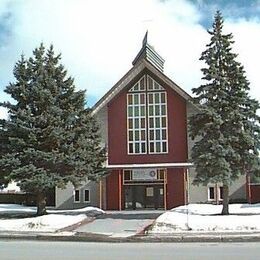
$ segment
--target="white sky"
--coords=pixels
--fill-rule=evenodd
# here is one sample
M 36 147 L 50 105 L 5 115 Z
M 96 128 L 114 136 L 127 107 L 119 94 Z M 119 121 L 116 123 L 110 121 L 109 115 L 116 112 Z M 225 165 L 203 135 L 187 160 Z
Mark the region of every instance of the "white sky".
M 143 37 L 147 29 L 149 30 L 148 41 L 165 60 L 165 74 L 191 95 L 191 88 L 199 86 L 201 75 L 200 69 L 203 65 L 199 60 L 200 55 L 209 41 L 209 36 L 202 24 L 205 14 L 200 7 L 199 0 L 196 4 L 186 0 L 171 0 L 167 1 L 149 0 L 108 0 L 98 0 L 94 1 L 88 0 L 28 0 L 24 1 L 6 0 L 0 0 L 0 102 L 10 99 L 3 91 L 8 82 L 13 81 L 12 72 L 15 63 L 23 52 L 28 57 L 32 55 L 32 50 L 42 42 L 47 46 L 53 42 L 56 53 L 62 52 L 62 62 L 70 75 L 75 78 L 75 84 L 78 89 L 87 89 L 88 104 L 92 105 L 122 77 L 131 67 L 131 63 L 140 49 Z M 258 88 L 260 84 L 259 70 L 260 66 L 260 19 L 255 17 L 232 16 L 228 11 L 224 11 L 225 25 L 225 31 L 233 33 L 235 41 L 234 49 L 239 55 L 239 59 L 245 67 L 248 78 L 251 83 L 251 95 L 260 101 L 260 92 Z M 212 19 L 208 24 L 212 24 L 214 12 L 222 6 L 211 7 Z M 6 112 L 0 108 L 0 117 L 6 117 Z

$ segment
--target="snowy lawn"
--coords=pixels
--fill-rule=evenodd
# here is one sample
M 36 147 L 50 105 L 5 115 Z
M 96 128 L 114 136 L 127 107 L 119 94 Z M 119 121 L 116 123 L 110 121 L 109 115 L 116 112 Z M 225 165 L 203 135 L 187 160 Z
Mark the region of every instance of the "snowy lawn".
M 2 214 L 3 215 L 5 215 L 20 214 L 18 213 L 25 214 L 36 214 L 37 208 L 35 207 L 31 207 L 15 204 L 0 204 L 0 218 Z M 104 212 L 104 211 L 96 207 L 92 207 L 90 205 L 89 207 L 79 208 L 81 209 L 63 210 L 51 209 L 47 209 L 47 212 L 50 214 L 78 214 L 80 213 L 90 215 L 88 214 L 92 214 L 92 213 L 97 215 L 105 213 Z
M 34 217 L 6 219 L 8 215 L 12 216 L 14 214 L 36 214 L 36 207 L 28 207 L 20 205 L 10 204 L 0 204 L 0 217 L 4 214 L 5 219 L 0 219 L 0 231 L 31 231 L 50 232 L 54 232 L 67 227 L 81 222 L 87 220 L 91 216 L 102 214 L 105 212 L 100 209 L 93 207 L 86 207 L 81 209 L 69 210 L 46 210 L 49 214 L 44 216 Z
M 0 204 L 0 216 L 4 214 L 6 215 L 19 214 L 35 214 L 36 212 L 36 207 L 29 207 L 21 205 L 15 204 Z
M 230 204 L 229 210 L 231 215 L 225 216 L 220 215 L 222 209 L 222 205 L 200 204 L 191 204 L 187 206 L 181 206 L 173 209 L 164 213 L 158 217 L 149 231 L 150 234 L 159 233 L 171 233 L 185 231 L 200 231 L 204 232 L 211 231 L 223 232 L 228 231 L 236 231 L 240 232 L 245 231 L 260 231 L 260 204 Z
M 84 214 L 76 215 L 70 216 L 72 215 L 65 215 L 52 214 L 48 215 L 30 218 L 16 219 L 1 219 L 0 222 L 0 231 L 31 231 L 50 232 L 54 232 L 58 230 L 78 223 L 87 219 L 88 217 Z

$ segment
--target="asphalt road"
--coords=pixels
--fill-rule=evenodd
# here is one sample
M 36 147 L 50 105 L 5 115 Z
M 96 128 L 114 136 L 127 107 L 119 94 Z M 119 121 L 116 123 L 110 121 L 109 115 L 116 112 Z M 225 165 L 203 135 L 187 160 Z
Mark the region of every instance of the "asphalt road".
M 0 259 L 3 260 L 18 259 L 35 260 L 48 259 L 63 260 L 70 259 L 74 260 L 81 259 L 95 259 L 102 260 L 117 259 L 124 260 L 137 258 L 141 260 L 146 259 L 152 260 L 153 259 L 159 260 L 168 259 L 185 259 L 200 260 L 209 259 L 213 260 L 216 259 L 220 260 L 231 259 L 241 260 L 239 259 L 254 260 L 259 259 L 260 255 L 260 243 L 97 243 L 75 242 L 59 242 L 37 241 L 0 240 Z

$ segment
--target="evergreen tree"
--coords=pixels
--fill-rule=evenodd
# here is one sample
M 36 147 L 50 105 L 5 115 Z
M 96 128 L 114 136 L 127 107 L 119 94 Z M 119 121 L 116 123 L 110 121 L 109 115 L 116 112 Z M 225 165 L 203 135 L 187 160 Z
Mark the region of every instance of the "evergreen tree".
M 229 214 L 228 206 L 229 204 L 229 185 L 241 175 L 259 171 L 259 135 L 260 131 L 259 124 L 259 118 L 256 113 L 259 108 L 259 102 L 249 97 L 249 84 L 243 67 L 236 59 L 238 55 L 232 52 L 233 38 L 232 34 L 223 34 L 223 19 L 221 13 L 217 11 L 213 25 L 213 30 L 208 32 L 211 36 L 211 40 L 202 54 L 200 60 L 205 61 L 206 67 L 202 68 L 204 84 L 199 87 L 192 90 L 196 95 L 195 102 L 199 109 L 199 113 L 193 115 L 190 119 L 190 134 L 193 139 L 197 137 L 195 144 L 192 150 L 192 157 L 197 173 L 194 183 L 201 184 L 215 183 L 219 182 L 223 184 L 223 207 L 222 214 Z
M 101 176 L 104 172 L 103 164 L 106 158 L 104 149 L 100 147 L 100 140 L 99 129 L 91 110 L 84 107 L 85 101 L 85 91 L 75 91 L 73 79 L 67 76 L 67 72 L 60 63 L 61 55 L 55 56 L 52 45 L 47 51 L 42 43 L 39 48 L 34 49 L 32 58 L 25 59 L 23 55 L 14 68 L 15 83 L 10 83 L 5 90 L 16 101 L 15 105 L 8 102 L 1 104 L 9 110 L 9 119 L 0 121 L 1 139 L 1 147 L 5 147 L 5 152 L 0 155 L 0 167 L 4 181 L 14 180 L 24 191 L 35 193 L 37 200 L 37 215 L 46 214 L 46 192 L 55 187 L 64 188 L 69 181 L 77 186 L 86 179 L 95 180 Z

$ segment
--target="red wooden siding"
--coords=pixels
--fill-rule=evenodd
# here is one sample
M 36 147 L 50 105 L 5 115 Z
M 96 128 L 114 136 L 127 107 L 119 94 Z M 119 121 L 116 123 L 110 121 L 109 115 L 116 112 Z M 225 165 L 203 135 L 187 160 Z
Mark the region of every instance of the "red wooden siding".
M 107 209 L 114 210 L 118 210 L 119 208 L 119 171 L 117 170 L 113 170 L 110 175 L 106 178 L 106 187 Z
M 176 168 L 174 169 L 168 169 L 167 172 L 167 195 L 166 199 L 167 203 L 167 209 L 170 209 L 184 204 L 185 202 L 185 181 L 184 183 L 185 178 L 184 169 L 180 168 Z

